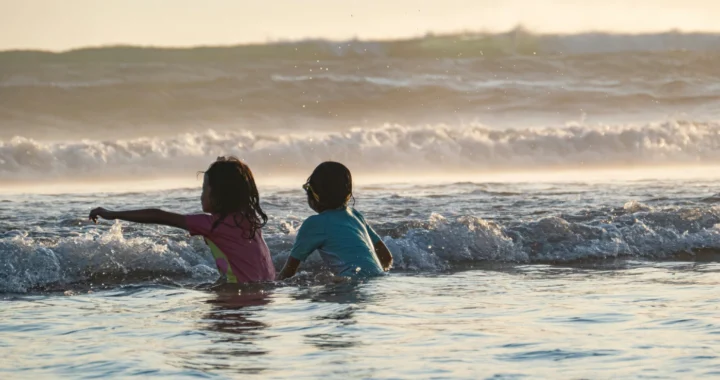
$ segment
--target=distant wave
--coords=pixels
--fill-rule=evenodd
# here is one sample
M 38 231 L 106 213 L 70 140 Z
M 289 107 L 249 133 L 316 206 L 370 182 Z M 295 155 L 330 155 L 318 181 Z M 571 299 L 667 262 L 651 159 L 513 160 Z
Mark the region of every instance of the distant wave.
M 20 64 L 46 62 L 194 62 L 270 59 L 330 59 L 364 57 L 411 58 L 451 58 L 508 55 L 567 54 L 599 54 L 621 52 L 666 51 L 720 51 L 720 33 L 686 33 L 671 31 L 663 33 L 641 34 L 586 33 L 562 35 L 533 33 L 521 28 L 504 33 L 469 33 L 438 35 L 428 35 L 418 38 L 387 41 L 371 41 L 349 40 L 345 41 L 309 40 L 290 42 L 276 42 L 223 47 L 165 48 L 129 46 L 115 46 L 77 49 L 59 53 L 39 51 L 12 51 L 0 52 L 0 64 Z
M 116 139 L 122 136 L 163 136 L 210 127 L 221 131 L 243 124 L 255 132 L 271 130 L 339 130 L 351 125 L 378 125 L 384 122 L 412 124 L 500 118 L 572 120 L 584 112 L 601 120 L 619 115 L 645 115 L 649 121 L 676 115 L 698 119 L 720 114 L 720 35 L 671 33 L 642 35 L 580 34 L 576 35 L 537 35 L 520 30 L 505 34 L 434 36 L 402 41 L 307 41 L 244 46 L 173 49 L 129 47 L 107 47 L 58 53 L 38 52 L 0 52 L 0 140 L 18 136 L 49 139 L 68 138 Z
M 191 175 L 219 155 L 234 154 L 247 161 L 256 171 L 277 174 L 307 171 L 323 160 L 331 159 L 343 161 L 356 171 L 377 173 L 390 172 L 428 173 L 448 171 L 477 172 L 501 169 L 526 169 L 568 167 L 679 164 L 720 164 L 720 123 L 679 121 L 641 125 L 571 125 L 566 127 L 498 130 L 479 125 L 410 127 L 391 125 L 375 129 L 357 129 L 343 132 L 277 136 L 244 132 L 208 132 L 178 135 L 170 138 L 148 138 L 108 141 L 84 140 L 48 143 L 20 137 L 0 142 L 0 176 L 8 180 L 69 179 L 89 176 L 102 177 Z

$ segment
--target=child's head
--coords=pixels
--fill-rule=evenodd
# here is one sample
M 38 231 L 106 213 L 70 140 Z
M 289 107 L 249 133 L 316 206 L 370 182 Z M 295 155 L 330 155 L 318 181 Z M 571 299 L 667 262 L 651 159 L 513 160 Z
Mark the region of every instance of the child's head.
M 335 162 L 324 162 L 317 167 L 309 178 L 304 187 L 307 193 L 309 206 L 314 210 L 318 212 L 346 207 L 352 196 L 352 176 L 348 168 L 342 164 Z
M 219 157 L 204 174 L 203 189 L 201 199 L 203 211 L 209 213 L 220 215 L 217 224 L 229 215 L 234 214 L 241 217 L 241 221 L 246 219 L 250 226 L 250 238 L 254 237 L 256 231 L 264 226 L 268 219 L 260 206 L 259 195 L 252 172 L 248 166 L 235 157 Z M 236 224 L 241 223 L 235 217 Z

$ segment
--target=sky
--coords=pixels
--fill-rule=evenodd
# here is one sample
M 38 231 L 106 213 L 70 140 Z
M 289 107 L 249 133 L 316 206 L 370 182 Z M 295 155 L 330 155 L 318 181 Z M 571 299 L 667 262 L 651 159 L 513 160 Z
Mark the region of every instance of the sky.
M 720 12 L 720 0 L 398 0 L 0 0 L 0 50 L 19 49 L 37 49 L 58 51 L 81 47 L 120 44 L 152 46 L 175 46 L 224 45 L 310 38 L 344 39 L 356 37 L 366 39 L 389 39 L 422 35 L 428 32 L 483 31 L 506 31 L 520 24 L 533 31 L 544 33 L 570 33 L 586 31 L 598 31 L 640 33 L 672 30 L 720 32 L 717 16 Z

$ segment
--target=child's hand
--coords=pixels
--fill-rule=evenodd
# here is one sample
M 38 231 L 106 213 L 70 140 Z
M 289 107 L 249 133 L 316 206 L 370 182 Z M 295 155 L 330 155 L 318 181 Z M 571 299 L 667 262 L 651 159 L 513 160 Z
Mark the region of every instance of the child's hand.
M 99 217 L 100 218 L 108 220 L 114 220 L 115 218 L 112 212 L 103 208 L 96 208 L 91 211 L 89 215 L 89 219 L 94 222 L 97 223 Z

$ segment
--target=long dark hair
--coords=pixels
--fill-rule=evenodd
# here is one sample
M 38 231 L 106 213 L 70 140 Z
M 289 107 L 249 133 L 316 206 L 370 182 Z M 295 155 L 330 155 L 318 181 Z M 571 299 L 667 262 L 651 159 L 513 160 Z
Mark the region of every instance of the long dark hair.
M 210 200 L 213 214 L 220 214 L 212 228 L 214 229 L 232 213 L 236 226 L 240 227 L 243 221 L 247 221 L 250 227 L 248 239 L 253 239 L 257 231 L 266 225 L 268 218 L 261 208 L 259 195 L 252 171 L 248 166 L 237 158 L 231 157 L 219 157 L 204 173 L 210 189 Z
M 309 202 L 312 202 L 318 206 L 318 213 L 327 210 L 336 209 L 347 205 L 353 197 L 352 184 L 352 176 L 348 168 L 342 164 L 337 162 L 328 161 L 319 164 L 308 179 L 306 185 L 306 190 Z

